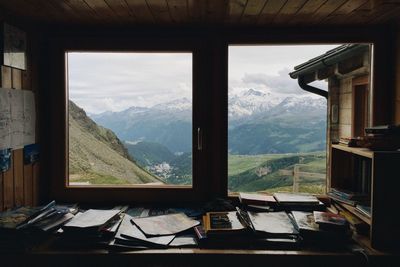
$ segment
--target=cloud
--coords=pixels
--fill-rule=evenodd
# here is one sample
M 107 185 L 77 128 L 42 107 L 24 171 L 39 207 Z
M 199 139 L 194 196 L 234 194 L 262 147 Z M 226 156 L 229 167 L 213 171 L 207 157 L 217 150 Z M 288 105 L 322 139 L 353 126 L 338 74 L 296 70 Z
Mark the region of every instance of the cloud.
M 69 97 L 80 106 L 90 113 L 98 113 L 106 111 L 119 111 L 133 106 L 150 107 L 154 105 L 184 97 L 191 99 L 192 95 L 192 65 L 191 54 L 185 53 L 70 53 L 68 57 Z
M 272 75 L 261 73 L 245 73 L 242 79 L 242 83 L 246 85 L 249 88 L 256 86 L 264 86 L 274 93 L 285 94 L 303 94 L 307 92 L 303 90 L 299 87 L 297 80 L 290 78 L 289 74 L 290 70 L 286 68 L 279 70 L 278 75 Z M 313 85 L 319 88 L 326 90 L 326 83 L 320 81 Z

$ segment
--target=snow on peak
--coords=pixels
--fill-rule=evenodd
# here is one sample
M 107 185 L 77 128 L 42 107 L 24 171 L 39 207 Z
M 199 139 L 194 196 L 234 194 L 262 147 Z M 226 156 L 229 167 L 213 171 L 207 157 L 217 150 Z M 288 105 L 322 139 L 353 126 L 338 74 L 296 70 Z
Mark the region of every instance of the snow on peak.
M 255 89 L 250 89 L 242 94 L 244 95 L 242 96 L 257 96 L 262 97 L 266 96 L 266 94 L 260 91 L 254 90 Z
M 164 103 L 158 104 L 152 107 L 155 109 L 162 110 L 179 110 L 177 111 L 190 110 L 192 107 L 192 101 L 185 97 L 183 98 L 177 99 Z

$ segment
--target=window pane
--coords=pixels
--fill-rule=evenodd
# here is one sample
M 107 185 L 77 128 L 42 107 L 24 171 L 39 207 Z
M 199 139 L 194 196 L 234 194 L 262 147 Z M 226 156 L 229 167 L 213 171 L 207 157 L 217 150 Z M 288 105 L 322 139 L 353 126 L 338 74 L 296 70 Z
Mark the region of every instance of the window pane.
M 69 185 L 133 185 L 137 184 L 158 185 L 192 185 L 192 53 L 126 53 L 70 52 L 66 54 L 68 63 L 69 113 Z
M 290 78 L 289 73 L 296 66 L 324 53 L 339 45 L 305 45 L 291 46 L 284 45 L 280 46 L 229 46 L 229 85 L 228 108 L 228 192 L 246 191 L 251 192 L 265 191 L 270 192 L 293 190 L 293 172 L 299 172 L 310 173 L 309 177 L 302 175 L 299 191 L 303 192 L 320 193 L 324 192 L 326 184 L 326 132 L 327 102 L 325 98 L 306 92 L 299 87 L 296 80 Z M 319 81 L 312 84 L 316 87 L 327 90 L 327 82 Z

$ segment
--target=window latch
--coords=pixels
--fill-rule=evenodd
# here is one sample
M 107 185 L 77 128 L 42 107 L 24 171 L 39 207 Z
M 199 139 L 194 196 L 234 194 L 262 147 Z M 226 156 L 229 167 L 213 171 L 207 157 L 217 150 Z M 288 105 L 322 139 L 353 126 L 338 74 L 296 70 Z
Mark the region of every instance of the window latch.
M 199 126 L 197 129 L 197 148 L 200 152 L 202 149 L 202 130 Z

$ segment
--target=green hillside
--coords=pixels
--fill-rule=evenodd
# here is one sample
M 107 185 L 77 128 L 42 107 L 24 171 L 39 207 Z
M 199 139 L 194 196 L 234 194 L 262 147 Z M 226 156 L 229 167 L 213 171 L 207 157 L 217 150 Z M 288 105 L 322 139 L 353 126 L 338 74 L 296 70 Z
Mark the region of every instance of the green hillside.
M 89 118 L 87 116 L 84 110 L 80 108 L 71 101 L 69 101 L 69 166 L 70 182 L 76 183 L 103 184 L 132 184 L 155 183 L 162 183 L 162 181 L 149 173 L 134 163 L 122 143 L 111 130 L 99 126 Z
M 166 147 L 158 143 L 142 141 L 135 144 L 131 144 L 124 141 L 124 146 L 127 148 L 128 152 L 135 160 L 139 165 L 143 166 L 147 166 L 157 164 L 164 162 L 169 162 L 173 160 L 176 156 Z
M 291 190 L 293 183 L 293 177 L 290 175 L 285 175 L 281 174 L 280 170 L 292 170 L 296 164 L 301 164 L 300 170 L 303 172 L 320 173 L 325 174 L 325 165 L 326 163 L 325 152 L 313 152 L 315 153 L 293 154 L 271 154 L 251 156 L 245 155 L 229 155 L 228 160 L 228 187 L 229 191 L 234 192 L 242 191 L 246 192 L 265 191 L 284 191 Z M 305 177 L 300 179 L 300 191 L 315 193 L 322 193 L 325 187 L 325 179 L 314 179 Z

